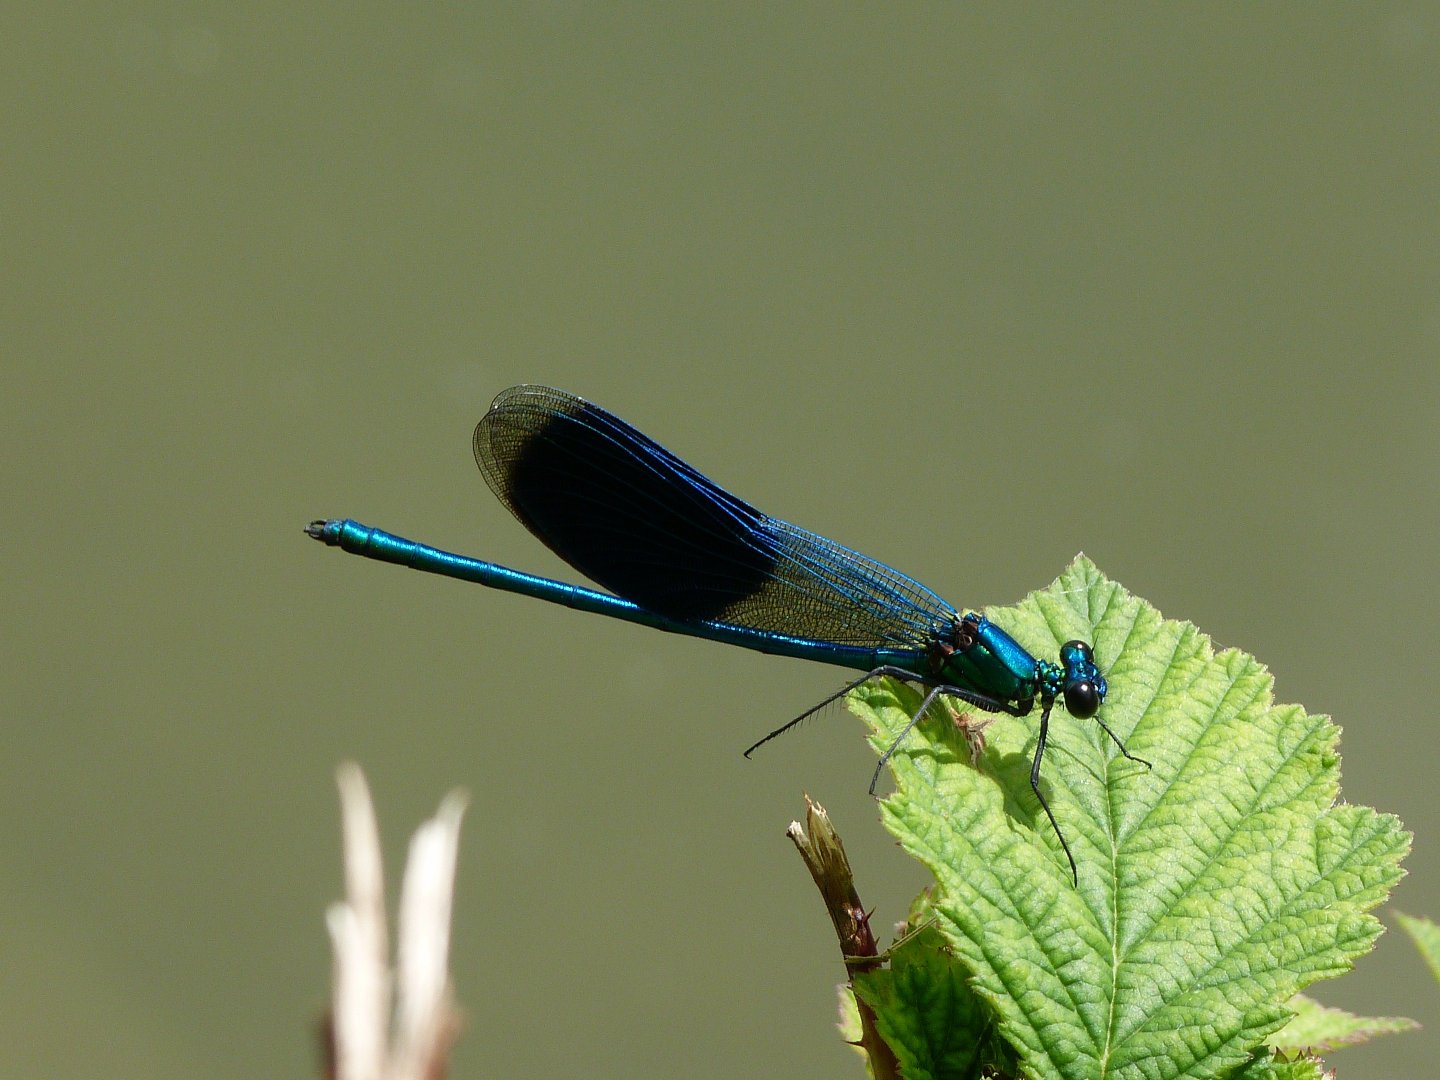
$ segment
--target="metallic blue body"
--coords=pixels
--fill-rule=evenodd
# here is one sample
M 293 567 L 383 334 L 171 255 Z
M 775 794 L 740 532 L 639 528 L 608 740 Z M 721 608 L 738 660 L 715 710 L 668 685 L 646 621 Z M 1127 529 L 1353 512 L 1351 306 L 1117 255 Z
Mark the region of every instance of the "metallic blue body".
M 661 630 L 739 646 L 753 651 L 814 661 L 866 672 L 885 667 L 902 668 L 924 683 L 939 680 L 1001 702 L 1027 702 L 1039 696 L 1059 696 L 1067 674 L 1059 665 L 1037 661 L 1007 633 L 984 616 L 973 612 L 955 616 L 974 637 L 974 643 L 963 650 L 955 649 L 936 670 L 926 650 L 916 648 L 849 646 L 716 621 L 675 619 L 610 594 L 435 548 L 349 519 L 324 521 L 315 527 L 314 538 L 352 554 L 478 584 Z M 1072 667 L 1080 678 L 1086 675 L 1077 661 Z
M 714 621 L 691 621 L 675 619 L 647 609 L 625 599 L 573 584 L 519 571 L 501 565 L 445 551 L 349 520 L 324 521 L 318 540 L 348 552 L 410 568 L 483 585 L 657 629 L 737 645 L 755 651 L 810 660 L 866 671 L 888 664 L 902 664 L 911 657 L 910 651 L 844 646 Z

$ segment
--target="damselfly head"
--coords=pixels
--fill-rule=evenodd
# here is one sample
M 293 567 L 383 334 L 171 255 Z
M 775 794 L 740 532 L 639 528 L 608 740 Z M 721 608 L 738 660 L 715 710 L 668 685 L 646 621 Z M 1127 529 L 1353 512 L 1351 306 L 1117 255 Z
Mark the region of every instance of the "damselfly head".
M 1089 644 L 1078 640 L 1070 640 L 1061 647 L 1060 656 L 1065 675 L 1063 693 L 1067 711 L 1074 717 L 1086 720 L 1096 715 L 1105 698 L 1108 689 L 1105 679 L 1094 662 L 1092 649 Z

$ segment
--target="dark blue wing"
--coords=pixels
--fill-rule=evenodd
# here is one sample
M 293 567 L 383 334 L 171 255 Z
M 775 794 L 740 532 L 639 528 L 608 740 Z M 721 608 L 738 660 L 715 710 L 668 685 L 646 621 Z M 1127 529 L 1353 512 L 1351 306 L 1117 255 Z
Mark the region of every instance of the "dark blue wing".
M 474 432 L 474 456 L 490 488 L 531 532 L 579 572 L 615 594 L 674 618 L 718 621 L 789 635 L 864 647 L 923 647 L 934 631 L 949 626 L 955 609 L 915 580 L 835 542 L 764 514 L 728 493 L 642 433 L 602 409 L 562 391 L 540 386 L 517 386 L 500 394 Z

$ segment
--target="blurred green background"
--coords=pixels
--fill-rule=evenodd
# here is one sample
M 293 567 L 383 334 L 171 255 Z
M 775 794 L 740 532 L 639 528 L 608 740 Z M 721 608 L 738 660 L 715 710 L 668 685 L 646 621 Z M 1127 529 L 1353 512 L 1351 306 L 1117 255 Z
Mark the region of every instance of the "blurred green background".
M 315 1076 L 313 1027 L 329 992 L 324 907 L 341 894 L 334 764 L 353 756 L 372 778 L 394 877 L 408 832 L 457 784 L 473 793 L 463 840 L 452 967 L 469 1022 L 455 1076 L 861 1076 L 832 1027 L 841 968 L 827 918 L 784 832 L 807 790 L 831 810 L 882 927 L 925 882 L 879 827 L 859 723 L 837 709 L 746 762 L 740 749 L 839 684 L 837 671 L 645 631 L 328 552 L 301 535 L 311 517 L 347 516 L 529 570 L 571 576 L 493 500 L 472 463 L 469 432 L 496 392 L 521 380 L 559 384 L 615 410 L 757 505 L 892 562 L 962 606 L 1011 601 L 1049 581 L 1081 548 L 1130 589 L 1270 665 L 1280 699 L 1332 714 L 1344 728 L 1345 797 L 1398 813 L 1419 835 L 1397 905 L 1440 917 L 1434 774 L 1440 359 L 1440 12 L 1432 5 L 838 7 L 831 5 L 12 4 L 1 13 L 0 476 L 5 500 L 0 800 L 0 1077 Z M 1334 1056 L 1344 1076 L 1422 1074 L 1440 1051 L 1440 993 L 1397 931 L 1349 977 L 1314 989 L 1327 1004 L 1417 1017 L 1431 1029 Z

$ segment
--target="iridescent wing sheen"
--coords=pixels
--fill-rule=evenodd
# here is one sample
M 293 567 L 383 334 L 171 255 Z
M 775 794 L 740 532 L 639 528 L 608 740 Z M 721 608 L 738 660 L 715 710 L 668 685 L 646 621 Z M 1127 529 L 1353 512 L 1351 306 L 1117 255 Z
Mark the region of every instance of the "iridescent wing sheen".
M 474 430 L 475 459 L 493 492 L 535 536 L 582 574 L 617 595 L 675 619 L 718 621 L 791 636 L 856 646 L 921 648 L 954 618 L 954 608 L 915 580 L 844 546 L 763 513 L 729 493 L 624 421 L 573 395 L 543 386 L 516 386 L 500 394 Z

